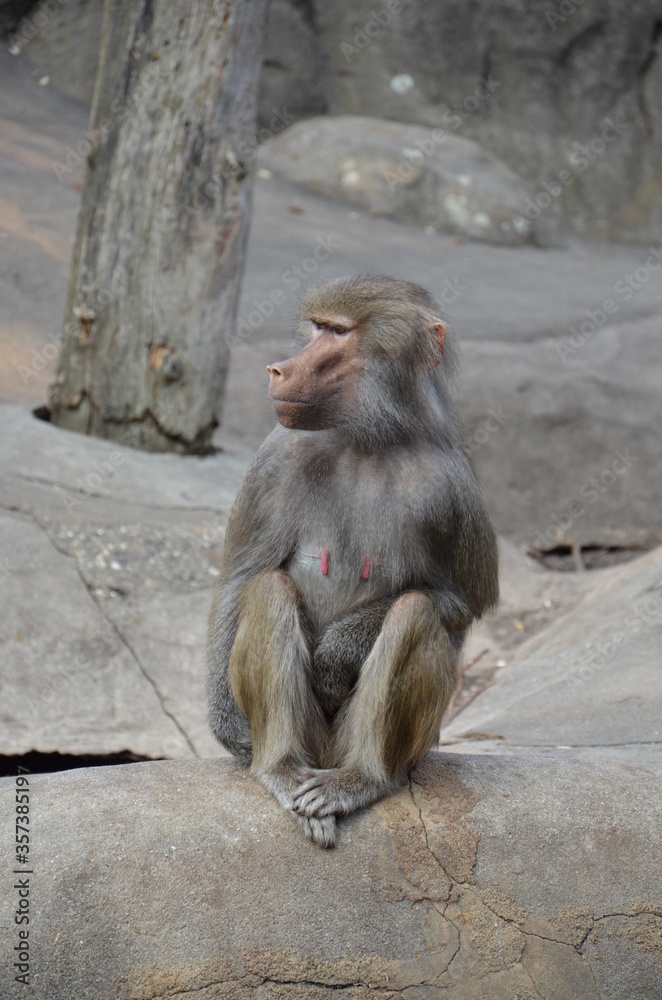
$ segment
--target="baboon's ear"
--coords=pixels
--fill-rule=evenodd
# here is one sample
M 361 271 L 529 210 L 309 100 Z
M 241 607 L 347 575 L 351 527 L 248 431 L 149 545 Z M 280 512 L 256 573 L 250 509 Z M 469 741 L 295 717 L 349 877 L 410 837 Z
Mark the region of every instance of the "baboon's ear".
M 446 334 L 446 326 L 442 322 L 438 322 L 431 325 L 430 329 L 434 332 L 439 348 L 439 354 L 436 360 L 432 363 L 426 366 L 429 369 L 436 367 L 440 364 L 445 351 L 444 342 Z

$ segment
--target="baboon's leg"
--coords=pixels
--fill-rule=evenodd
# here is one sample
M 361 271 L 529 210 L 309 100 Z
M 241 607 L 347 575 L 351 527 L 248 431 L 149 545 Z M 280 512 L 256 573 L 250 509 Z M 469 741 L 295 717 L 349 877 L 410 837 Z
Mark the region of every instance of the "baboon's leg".
M 242 595 L 240 621 L 229 664 L 229 678 L 233 696 L 239 709 L 249 721 L 251 730 L 252 756 L 251 771 L 275 796 L 286 809 L 291 810 L 299 772 L 320 760 L 327 732 L 323 715 L 313 695 L 310 680 L 310 648 L 301 626 L 297 589 L 291 579 L 284 571 L 265 571 L 247 585 Z M 335 818 L 298 817 L 308 836 L 323 846 L 332 846 L 335 841 Z
M 294 808 L 300 815 L 320 817 L 351 812 L 385 794 L 398 784 L 410 767 L 420 760 L 437 740 L 442 717 L 455 685 L 457 673 L 457 654 L 431 600 L 423 592 L 413 591 L 401 596 L 388 611 L 379 635 L 361 670 L 355 693 L 338 715 L 334 724 L 333 767 L 326 769 L 306 769 L 300 775 L 300 786 L 294 797 Z
M 355 686 L 361 669 L 380 633 L 387 613 L 396 598 L 387 597 L 351 612 L 343 618 L 326 626 L 314 650 L 312 669 L 312 685 L 314 694 L 327 716 L 333 717 L 346 701 Z

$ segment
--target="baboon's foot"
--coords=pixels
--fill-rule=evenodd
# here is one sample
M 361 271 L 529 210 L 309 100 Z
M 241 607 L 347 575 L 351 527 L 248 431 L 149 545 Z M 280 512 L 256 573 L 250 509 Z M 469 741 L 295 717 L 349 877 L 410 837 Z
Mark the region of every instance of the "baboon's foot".
M 300 816 L 319 818 L 334 815 L 348 814 L 376 800 L 389 792 L 392 786 L 388 783 L 376 781 L 355 769 L 333 768 L 329 769 L 306 769 L 298 774 L 299 785 L 294 794 L 293 810 Z
M 331 815 L 322 817 L 311 817 L 296 815 L 298 821 L 307 837 L 322 848 L 334 848 L 336 841 L 336 819 L 335 815 Z
M 280 765 L 275 771 L 254 771 L 255 776 L 274 796 L 287 812 L 294 812 L 294 795 L 299 787 L 298 776 L 302 767 L 301 763 L 291 764 Z M 334 815 L 320 817 L 300 815 L 295 815 L 306 836 L 321 847 L 328 848 L 335 846 L 336 838 L 336 821 Z
M 292 810 L 294 793 L 299 789 L 298 776 L 301 772 L 302 764 L 295 762 L 286 762 L 273 769 L 268 770 L 252 767 L 252 775 L 269 791 L 287 811 Z

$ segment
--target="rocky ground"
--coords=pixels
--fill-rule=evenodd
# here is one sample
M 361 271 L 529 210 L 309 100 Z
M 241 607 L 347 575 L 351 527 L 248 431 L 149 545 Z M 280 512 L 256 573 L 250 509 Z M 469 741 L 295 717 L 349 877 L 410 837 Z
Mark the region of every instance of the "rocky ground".
M 79 164 L 59 180 L 51 164 L 64 161 L 86 128 L 86 113 L 5 52 L 0 53 L 0 81 L 5 99 L 1 132 L 0 327 L 0 593 L 0 755 L 55 754 L 91 759 L 176 758 L 34 777 L 35 936 L 35 997 L 289 996 L 427 997 L 652 1000 L 659 995 L 662 936 L 660 758 L 662 588 L 659 441 L 659 319 L 662 279 L 648 248 L 573 242 L 551 246 L 486 244 L 371 215 L 296 186 L 263 159 L 256 189 L 250 250 L 217 454 L 202 460 L 138 453 L 62 431 L 33 416 L 53 376 L 82 171 Z M 287 817 L 228 761 L 193 760 L 221 755 L 204 719 L 203 643 L 211 589 L 219 572 L 225 521 L 243 471 L 273 419 L 265 391 L 264 364 L 286 355 L 297 293 L 313 281 L 359 269 L 418 279 L 443 298 L 465 344 L 459 399 L 486 498 L 502 537 L 502 605 L 475 629 L 468 644 L 463 684 L 441 735 L 442 753 L 419 767 L 408 790 L 343 824 L 337 850 L 328 856 L 301 839 Z M 568 347 L 570 335 L 591 313 L 595 329 Z M 0 783 L 10 819 L 14 779 Z M 618 305 L 602 323 L 598 314 L 608 297 Z M 54 768 L 54 759 L 29 757 L 30 767 Z M 286 303 L 269 310 L 270 294 L 280 290 Z
M 45 1000 L 69 1000 L 73 997 L 153 1000 L 176 996 L 237 1000 L 260 998 L 449 1000 L 655 1000 L 659 997 L 660 913 L 659 827 L 660 771 L 653 759 L 597 756 L 588 761 L 559 750 L 550 757 L 431 754 L 399 794 L 341 823 L 339 845 L 328 853 L 303 840 L 292 819 L 231 761 L 171 761 L 72 771 L 32 778 L 34 865 L 32 908 L 34 959 L 30 995 Z M 9 842 L 13 786 L 1 785 L 3 842 Z

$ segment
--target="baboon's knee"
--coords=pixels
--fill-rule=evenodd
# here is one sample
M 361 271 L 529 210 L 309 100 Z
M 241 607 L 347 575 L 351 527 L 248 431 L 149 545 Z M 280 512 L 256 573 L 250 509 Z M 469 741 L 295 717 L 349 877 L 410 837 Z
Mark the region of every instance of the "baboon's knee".
M 387 620 L 400 622 L 407 617 L 416 620 L 425 619 L 426 623 L 438 621 L 436 609 L 430 598 L 423 591 L 412 590 L 403 594 L 394 602 L 387 615 Z
M 287 573 L 281 570 L 268 570 L 259 574 L 246 585 L 240 601 L 240 626 L 237 638 L 240 645 L 244 638 L 250 636 L 253 649 L 258 636 L 263 635 L 265 643 L 270 644 L 271 636 L 281 631 L 292 615 L 298 611 L 298 593 L 293 582 Z
M 281 688 L 292 686 L 292 672 L 299 672 L 306 652 L 301 630 L 296 587 L 287 573 L 280 570 L 263 571 L 247 584 L 241 597 L 239 626 L 230 658 L 228 671 L 232 691 L 238 706 L 254 725 L 256 717 L 268 713 L 270 703 L 286 694 Z
M 296 601 L 297 597 L 296 588 L 290 576 L 284 570 L 265 570 L 252 579 L 246 586 L 242 598 L 242 607 L 248 607 L 281 608 Z
M 433 603 L 423 592 L 412 591 L 399 598 L 390 610 L 384 626 L 392 632 L 393 650 L 392 671 L 385 716 L 384 739 L 384 762 L 389 774 L 396 777 L 421 759 L 437 740 L 442 717 L 455 685 L 457 656 Z

